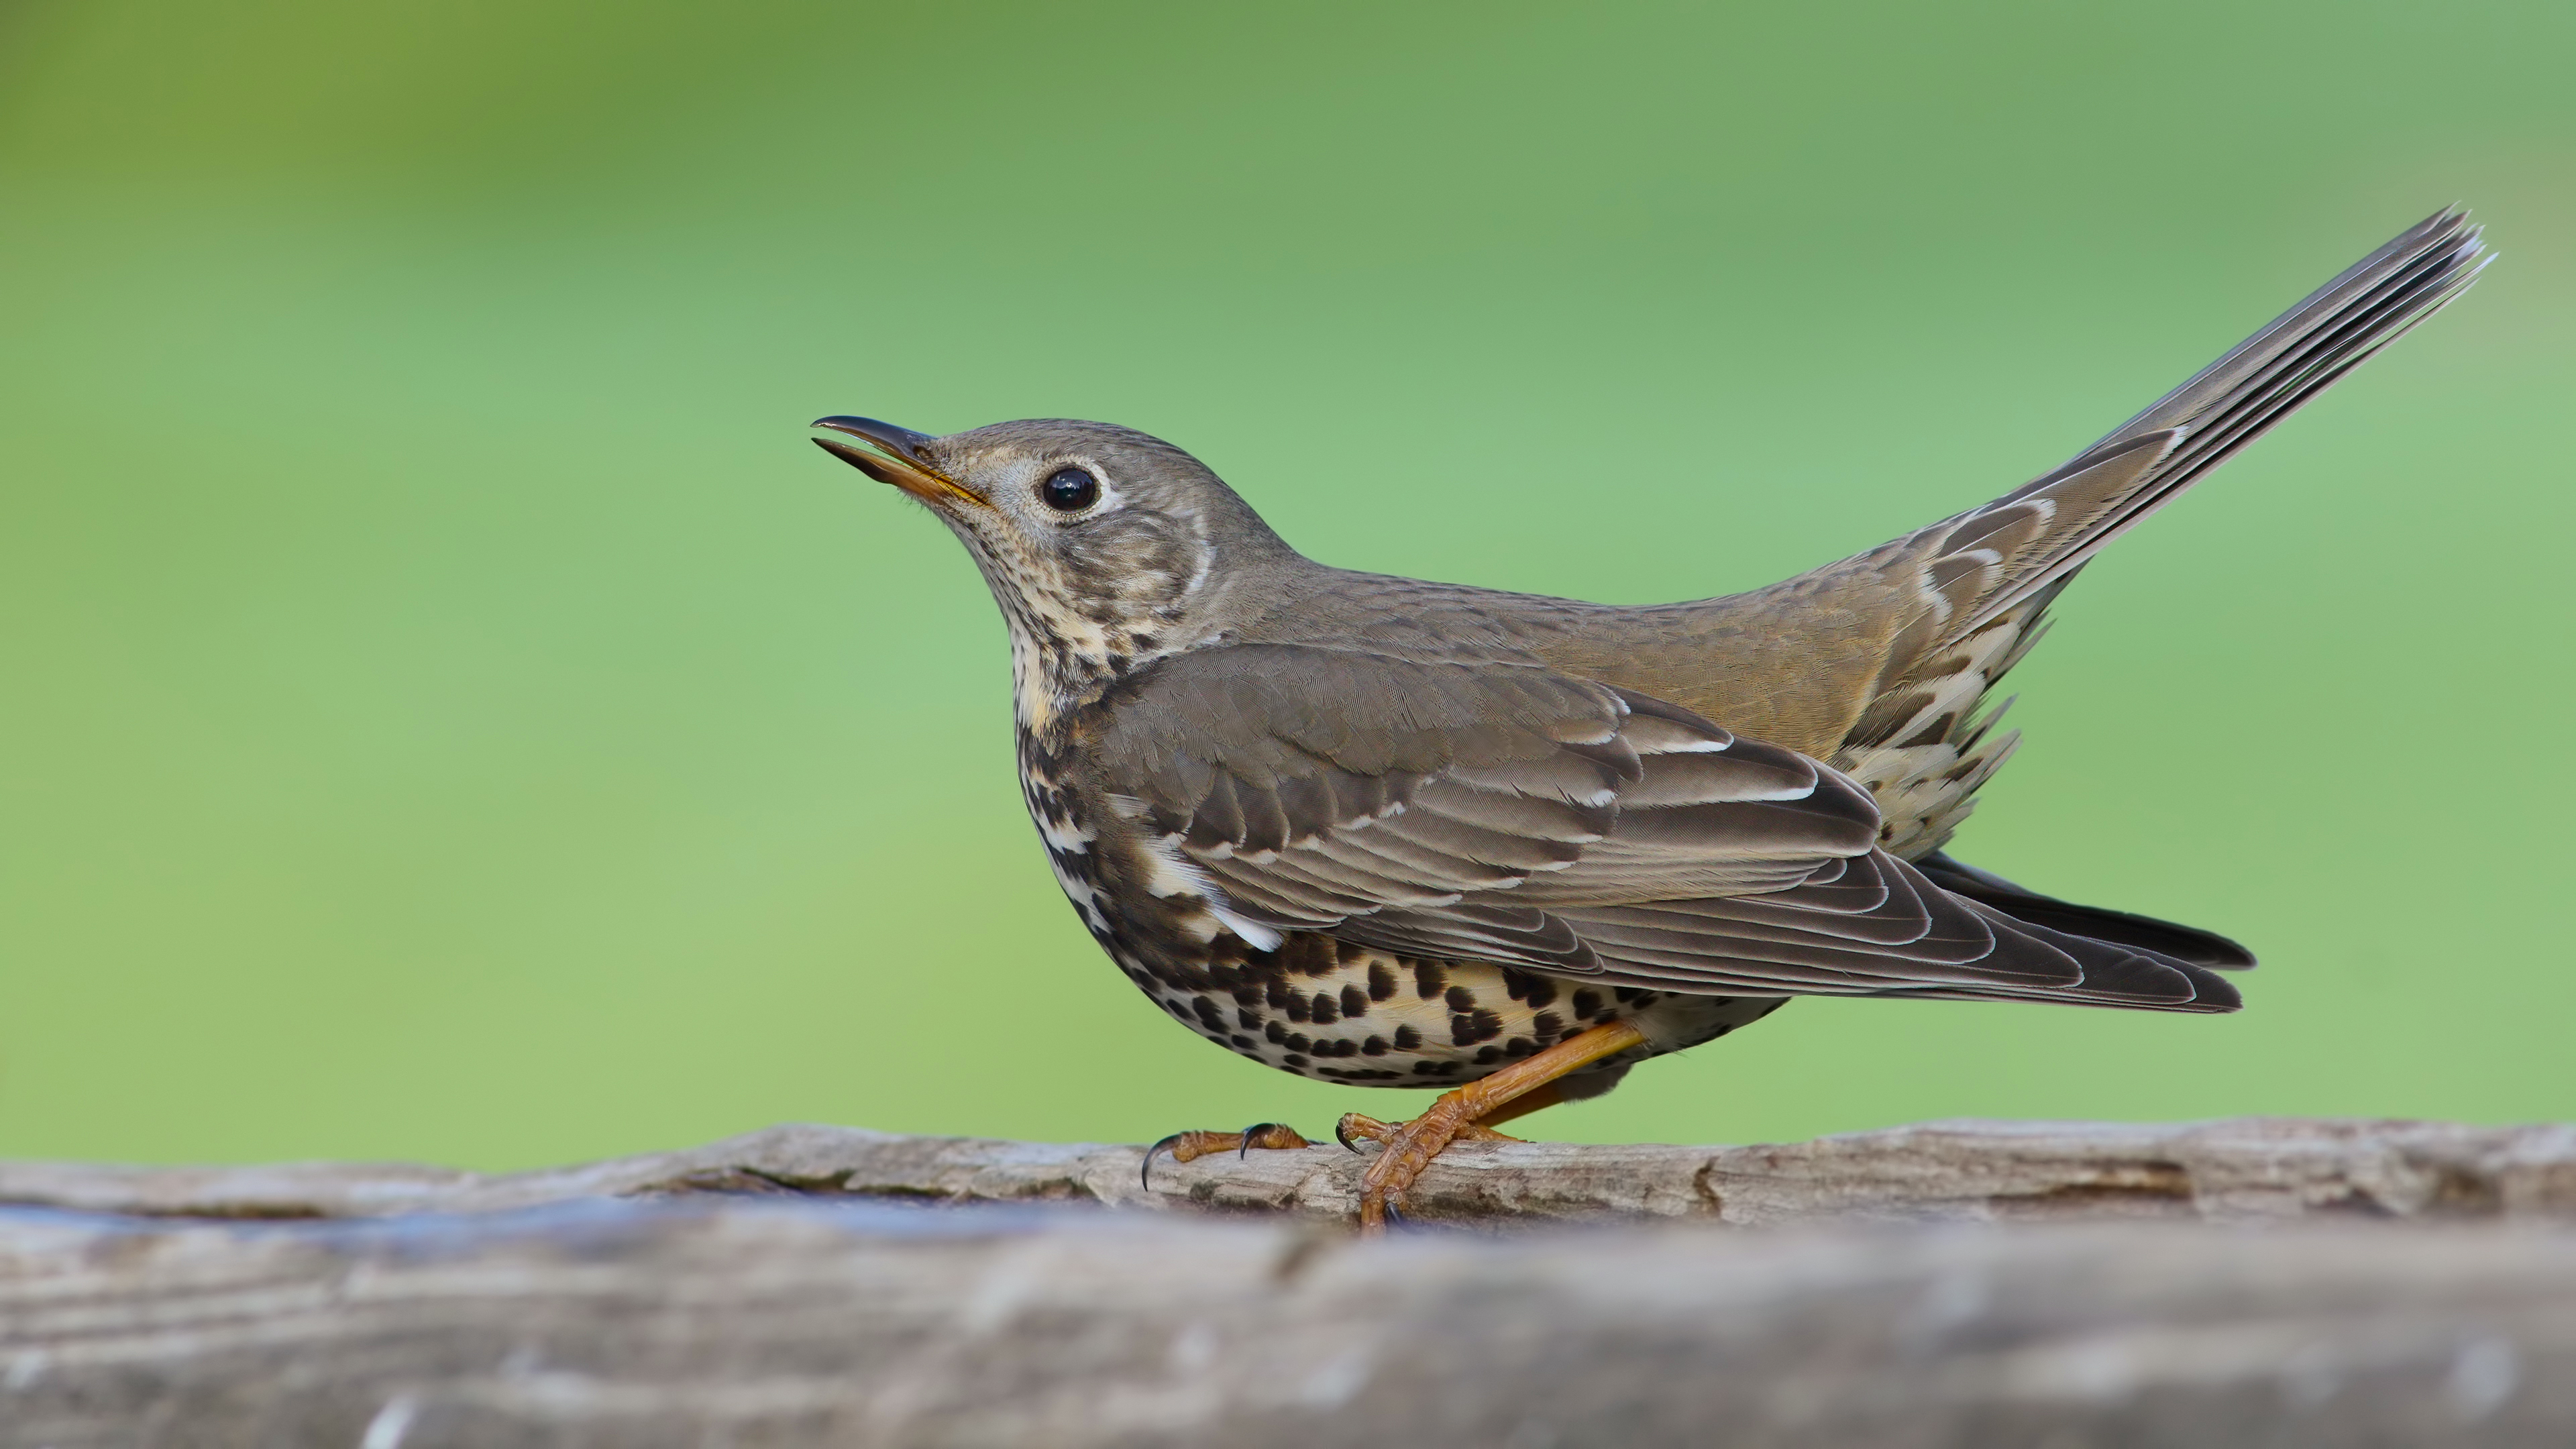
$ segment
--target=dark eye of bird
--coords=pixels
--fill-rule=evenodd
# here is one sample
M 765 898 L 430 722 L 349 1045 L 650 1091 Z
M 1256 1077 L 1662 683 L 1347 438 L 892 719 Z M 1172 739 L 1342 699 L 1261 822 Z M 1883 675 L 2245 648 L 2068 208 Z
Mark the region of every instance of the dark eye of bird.
M 1078 511 L 1096 502 L 1100 493 L 1098 481 L 1089 471 L 1076 467 L 1065 467 L 1047 476 L 1040 488 L 1040 496 L 1049 507 L 1066 512 Z

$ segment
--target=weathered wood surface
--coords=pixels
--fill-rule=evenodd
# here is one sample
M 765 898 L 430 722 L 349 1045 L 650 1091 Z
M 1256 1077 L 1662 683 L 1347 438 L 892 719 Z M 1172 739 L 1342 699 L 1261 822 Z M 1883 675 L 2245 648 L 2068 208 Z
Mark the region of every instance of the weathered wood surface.
M 1472 1148 L 1425 1180 L 1417 1215 L 1528 1232 L 1417 1232 L 1360 1244 L 1339 1229 L 1359 1158 L 1333 1150 L 1191 1164 L 1138 1190 L 1135 1148 L 1030 1146 L 791 1127 L 681 1153 L 512 1177 L 332 1165 L 182 1171 L 0 1165 L 0 1294 L 0 1446 L 411 1449 L 981 1445 L 1863 1445 L 1913 1449 L 2127 1445 L 2576 1445 L 2576 1130 L 2266 1121 L 2163 1128 L 1955 1123 L 1770 1148 Z
M 2576 1220 L 2576 1123 L 2491 1129 L 2432 1122 L 2256 1118 L 2185 1124 L 1953 1121 L 1785 1144 L 1726 1147 L 1458 1144 L 1435 1163 L 1407 1200 L 1418 1220 L 1515 1225 L 1547 1220 L 1702 1218 L 1745 1227 L 1824 1222 L 2170 1217 L 2228 1220 L 2330 1215 Z M 143 1168 L 61 1163 L 0 1163 L 0 1202 L 163 1216 L 290 1218 L 507 1210 L 579 1198 L 712 1191 L 869 1195 L 955 1203 L 1051 1201 L 1280 1213 L 1339 1223 L 1352 1215 L 1364 1158 L 1332 1146 L 1156 1165 L 1150 1190 L 1139 1185 L 1140 1148 L 905 1136 L 842 1127 L 784 1126 L 692 1149 L 526 1173 L 495 1176 L 403 1165 L 322 1164 L 213 1168 Z

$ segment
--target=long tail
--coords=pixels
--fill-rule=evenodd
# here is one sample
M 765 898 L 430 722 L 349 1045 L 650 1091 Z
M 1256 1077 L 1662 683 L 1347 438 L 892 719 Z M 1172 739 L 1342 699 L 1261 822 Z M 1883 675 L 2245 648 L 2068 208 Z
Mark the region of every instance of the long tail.
M 2399 235 L 2071 461 L 1997 500 L 1819 573 L 1858 580 L 1912 602 L 1911 615 L 1887 647 L 1883 667 L 1831 761 L 1871 787 L 1886 814 L 1886 848 L 1910 860 L 1938 849 L 1969 811 L 1976 791 L 2012 753 L 2018 733 L 1991 728 L 2000 711 L 1978 716 L 1987 692 L 2040 638 L 2049 601 L 2100 550 L 2380 348 L 2462 294 L 2484 265 L 2484 249 L 2464 210 L 2441 211 Z
M 2486 265 L 2483 244 L 2463 209 L 2439 212 L 2396 237 L 2069 462 L 1992 503 L 1953 520 L 1929 570 L 1934 578 L 1980 576 L 1972 593 L 1957 598 L 1942 643 L 1964 637 L 2069 577 L 2107 545 L 2378 350 L 2459 296 Z

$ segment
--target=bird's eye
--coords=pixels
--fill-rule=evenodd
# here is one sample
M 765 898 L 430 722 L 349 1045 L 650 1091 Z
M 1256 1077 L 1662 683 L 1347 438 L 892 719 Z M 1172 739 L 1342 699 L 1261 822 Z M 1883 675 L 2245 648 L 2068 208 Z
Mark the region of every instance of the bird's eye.
M 1066 467 L 1050 473 L 1040 486 L 1039 493 L 1046 505 L 1059 511 L 1074 512 L 1091 506 L 1100 497 L 1100 485 L 1092 473 L 1079 467 Z

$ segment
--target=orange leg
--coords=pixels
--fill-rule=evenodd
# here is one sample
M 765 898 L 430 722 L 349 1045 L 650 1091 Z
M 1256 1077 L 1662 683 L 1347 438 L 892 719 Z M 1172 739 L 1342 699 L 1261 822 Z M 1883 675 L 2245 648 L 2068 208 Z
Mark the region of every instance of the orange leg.
M 1477 1125 L 1486 1128 L 1529 1115 L 1545 1108 L 1561 1104 L 1565 1100 L 1556 1083 L 1552 1081 L 1540 1085 L 1495 1109 L 1479 1119 Z
M 1592 1027 L 1471 1084 L 1443 1094 L 1422 1115 L 1402 1124 L 1383 1124 L 1354 1114 L 1343 1119 L 1342 1138 L 1367 1137 L 1383 1143 L 1383 1150 L 1363 1176 L 1359 1227 L 1363 1235 L 1380 1235 L 1385 1230 L 1389 1198 L 1399 1198 L 1441 1151 L 1458 1138 L 1511 1140 L 1486 1125 L 1529 1113 L 1561 1099 L 1551 1084 L 1570 1073 L 1643 1044 L 1646 1038 L 1631 1022 L 1619 1021 Z

